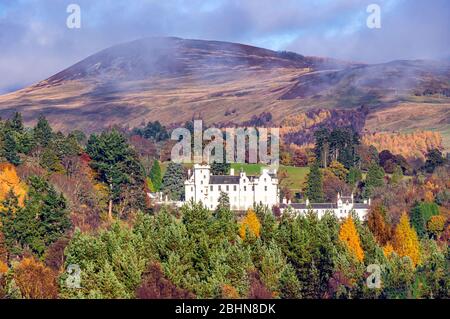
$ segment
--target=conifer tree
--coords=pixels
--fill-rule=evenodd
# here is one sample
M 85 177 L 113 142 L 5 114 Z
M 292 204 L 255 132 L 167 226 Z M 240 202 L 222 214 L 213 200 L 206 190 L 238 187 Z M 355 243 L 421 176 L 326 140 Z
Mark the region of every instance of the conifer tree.
M 399 224 L 396 227 L 394 235 L 393 246 L 395 251 L 398 255 L 402 257 L 406 256 L 410 257 L 413 265 L 416 266 L 420 261 L 420 249 L 418 237 L 414 229 L 410 226 L 409 219 L 405 211 L 401 216 Z
M 308 199 L 313 202 L 322 202 L 324 198 L 323 189 L 323 183 L 322 174 L 319 167 L 319 165 L 317 162 L 312 165 L 309 173 L 307 177 L 305 194 Z
M 178 201 L 183 200 L 184 196 L 184 173 L 183 166 L 178 163 L 170 162 L 164 175 L 162 182 L 162 186 L 161 188 L 164 193 L 169 196 L 170 199 Z
M 38 120 L 33 132 L 35 141 L 36 141 L 39 146 L 45 147 L 49 145 L 53 136 L 53 132 L 51 127 L 45 117 L 41 115 Z
M 254 210 L 250 208 L 249 208 L 246 215 L 242 221 L 239 233 L 242 239 L 246 239 L 247 232 L 256 237 L 260 237 L 260 233 L 261 225 Z
M 364 252 L 361 246 L 360 238 L 352 218 L 351 216 L 345 219 L 345 220 L 341 226 L 339 234 L 339 238 L 346 246 L 353 255 L 361 262 L 364 260 Z
M 365 182 L 364 195 L 365 198 L 370 198 L 373 192 L 374 188 L 382 186 L 384 182 L 384 176 L 385 174 L 383 168 L 378 165 L 379 164 L 373 163 L 372 163 L 368 171 Z
M 22 115 L 20 112 L 16 112 L 13 117 L 11 121 L 11 129 L 17 133 L 22 134 L 24 131 L 24 127 L 23 122 Z
M 5 131 L 3 150 L 3 155 L 8 162 L 14 165 L 19 165 L 21 162 L 20 158 L 18 154 L 18 146 L 12 134 L 12 131 L 7 131 L 6 133 Z

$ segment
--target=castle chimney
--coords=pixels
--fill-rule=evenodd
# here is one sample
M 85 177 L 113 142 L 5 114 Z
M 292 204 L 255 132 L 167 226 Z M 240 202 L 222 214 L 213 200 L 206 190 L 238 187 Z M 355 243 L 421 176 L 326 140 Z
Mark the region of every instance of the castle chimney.
M 234 176 L 235 170 L 234 172 L 234 168 L 230 168 L 230 176 Z

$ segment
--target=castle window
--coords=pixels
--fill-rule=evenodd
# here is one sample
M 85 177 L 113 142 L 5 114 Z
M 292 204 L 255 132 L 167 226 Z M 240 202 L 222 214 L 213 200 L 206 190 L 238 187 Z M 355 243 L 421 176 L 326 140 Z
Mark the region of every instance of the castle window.
M 193 187 L 191 187 L 191 191 L 193 191 Z
M 203 185 L 203 180 L 201 180 L 201 185 Z
M 238 186 L 234 185 L 233 190 L 236 191 L 237 191 L 237 187 Z
M 265 186 L 265 190 L 266 192 L 268 188 L 266 187 L 268 186 Z
M 210 191 L 213 191 L 213 186 L 211 184 L 210 189 Z
M 243 190 L 246 191 L 246 186 L 245 187 L 244 185 Z
M 229 191 L 229 186 L 227 184 L 226 189 L 226 191 Z
M 255 187 L 253 185 L 252 187 L 252 191 L 255 191 Z
M 221 185 L 219 185 L 218 188 L 219 191 L 221 191 Z

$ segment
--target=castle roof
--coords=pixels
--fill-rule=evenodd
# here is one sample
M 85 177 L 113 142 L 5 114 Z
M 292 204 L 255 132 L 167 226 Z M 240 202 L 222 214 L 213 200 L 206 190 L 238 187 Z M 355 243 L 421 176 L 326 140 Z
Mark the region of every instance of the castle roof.
M 239 184 L 240 178 L 240 176 L 224 175 L 211 175 L 210 177 L 209 184 Z

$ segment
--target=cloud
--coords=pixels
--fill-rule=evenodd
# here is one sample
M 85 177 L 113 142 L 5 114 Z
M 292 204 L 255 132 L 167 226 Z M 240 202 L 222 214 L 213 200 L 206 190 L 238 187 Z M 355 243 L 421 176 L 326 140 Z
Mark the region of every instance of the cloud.
M 97 51 L 115 44 L 147 36 L 173 36 L 238 42 L 255 45 L 277 50 L 291 50 L 302 54 L 328 56 L 348 60 L 375 62 L 404 58 L 438 58 L 449 54 L 449 21 L 450 3 L 445 0 L 424 1 L 418 0 L 377 0 L 382 9 L 382 29 L 372 31 L 365 26 L 367 16 L 366 7 L 375 0 L 285 0 L 281 1 L 271 0 L 142 0 L 138 1 L 118 0 L 71 0 L 82 8 L 82 29 L 75 30 L 66 28 L 66 7 L 69 2 L 46 0 L 1 0 L 0 7 L 0 93 L 44 79 Z

